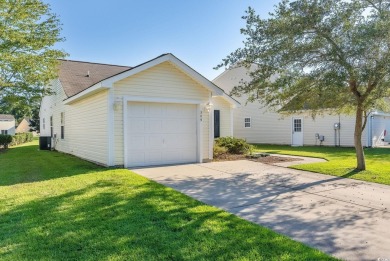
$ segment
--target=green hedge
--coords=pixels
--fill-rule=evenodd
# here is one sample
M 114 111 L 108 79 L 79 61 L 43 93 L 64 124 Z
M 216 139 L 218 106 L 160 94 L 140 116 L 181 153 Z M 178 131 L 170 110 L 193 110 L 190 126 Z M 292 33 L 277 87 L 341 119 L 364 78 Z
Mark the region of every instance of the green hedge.
M 26 132 L 28 133 L 18 133 L 13 136 L 12 137 L 12 141 L 10 145 L 13 146 L 21 144 L 32 141 L 33 139 L 33 134 L 30 132 Z
M 215 148 L 219 148 L 221 147 L 226 148 L 229 153 L 234 154 L 245 154 L 249 152 L 250 152 L 250 146 L 244 139 L 240 139 L 232 137 L 221 137 L 216 139 L 215 140 Z
M 1 134 L 0 135 L 0 147 L 7 148 L 8 148 L 9 145 L 12 141 L 13 140 L 11 135 Z

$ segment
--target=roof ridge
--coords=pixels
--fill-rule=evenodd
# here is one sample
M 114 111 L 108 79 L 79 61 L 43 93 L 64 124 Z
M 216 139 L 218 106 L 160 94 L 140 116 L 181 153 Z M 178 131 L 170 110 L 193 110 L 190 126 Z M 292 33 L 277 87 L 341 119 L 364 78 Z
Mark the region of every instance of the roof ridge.
M 100 63 L 96 62 L 82 61 L 78 60 L 64 59 L 59 59 L 57 60 L 63 61 L 76 62 L 80 63 L 95 64 L 101 65 L 112 66 L 120 67 L 133 68 L 132 66 L 118 65 L 114 64 Z

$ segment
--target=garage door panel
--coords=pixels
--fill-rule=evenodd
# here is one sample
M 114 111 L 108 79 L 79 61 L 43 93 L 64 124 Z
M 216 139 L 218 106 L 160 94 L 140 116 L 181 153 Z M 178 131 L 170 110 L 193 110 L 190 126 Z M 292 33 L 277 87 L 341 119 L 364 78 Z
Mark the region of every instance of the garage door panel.
M 129 149 L 132 150 L 144 150 L 146 146 L 146 141 L 144 136 L 143 136 L 136 135 L 129 138 L 130 144 L 133 146 Z
M 191 133 L 195 133 L 196 135 L 196 124 L 195 119 L 179 119 L 181 120 L 175 119 L 168 119 L 164 121 L 162 131 L 168 133 L 187 133 L 185 132 Z
M 131 117 L 141 118 L 146 116 L 146 108 L 145 104 L 139 103 L 133 103 L 131 107 L 128 107 L 128 116 Z
M 160 119 L 155 119 L 153 118 L 148 120 L 148 124 L 146 130 L 144 130 L 148 133 L 161 133 L 161 132 L 163 129 L 163 121 Z
M 129 126 L 129 130 L 132 134 L 143 133 L 146 131 L 146 123 L 144 119 L 133 118 L 131 125 L 130 123 Z
M 165 114 L 165 110 L 166 110 L 164 107 L 157 103 L 158 104 L 148 104 L 147 116 L 150 117 L 161 117 Z
M 144 151 L 140 150 L 141 151 L 135 151 L 129 152 L 129 153 L 128 157 L 132 159 L 131 163 L 135 165 L 140 165 L 140 166 L 144 164 L 145 162 L 145 155 Z
M 127 161 L 129 166 L 137 166 L 158 165 L 180 163 L 196 162 L 197 156 L 197 140 L 196 105 L 173 104 L 132 102 L 128 104 L 128 142 L 127 146 L 128 152 L 128 159 Z M 136 114 L 141 112 L 141 115 Z

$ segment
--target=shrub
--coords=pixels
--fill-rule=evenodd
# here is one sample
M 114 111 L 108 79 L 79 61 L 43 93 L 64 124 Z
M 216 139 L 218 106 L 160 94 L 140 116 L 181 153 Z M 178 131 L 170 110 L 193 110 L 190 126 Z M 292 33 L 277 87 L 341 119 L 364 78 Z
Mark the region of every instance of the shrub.
M 30 132 L 26 133 L 18 133 L 13 136 L 12 135 L 12 139 L 11 146 L 13 146 L 21 144 L 32 141 L 33 139 L 33 134 Z
M 8 146 L 12 141 L 12 137 L 13 136 L 9 135 L 0 134 L 0 146 L 3 146 L 3 148 L 8 148 Z
M 216 144 L 214 146 L 213 153 L 213 157 L 216 158 L 217 158 L 222 155 L 227 153 L 228 151 L 229 150 L 225 147 L 222 147 Z
M 244 139 L 240 139 L 232 137 L 220 137 L 215 140 L 215 145 L 219 147 L 223 147 L 226 148 L 229 153 L 234 154 L 245 154 L 249 152 L 250 150 L 250 146 Z

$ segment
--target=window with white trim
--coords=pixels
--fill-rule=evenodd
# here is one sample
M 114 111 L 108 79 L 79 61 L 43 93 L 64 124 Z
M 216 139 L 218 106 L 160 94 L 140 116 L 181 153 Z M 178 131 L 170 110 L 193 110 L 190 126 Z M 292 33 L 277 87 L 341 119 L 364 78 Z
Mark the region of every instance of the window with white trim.
M 247 128 L 251 128 L 251 118 L 249 117 L 245 118 L 244 119 L 244 127 Z
M 50 136 L 53 137 L 53 116 L 50 116 Z
M 1 134 L 3 135 L 7 135 L 8 134 L 8 130 L 1 130 Z
M 45 118 L 43 118 L 42 121 L 42 127 L 44 131 L 45 128 Z
M 61 112 L 61 139 L 64 139 L 64 132 L 65 120 L 65 116 L 64 112 Z

